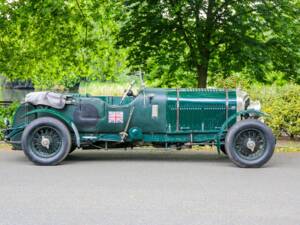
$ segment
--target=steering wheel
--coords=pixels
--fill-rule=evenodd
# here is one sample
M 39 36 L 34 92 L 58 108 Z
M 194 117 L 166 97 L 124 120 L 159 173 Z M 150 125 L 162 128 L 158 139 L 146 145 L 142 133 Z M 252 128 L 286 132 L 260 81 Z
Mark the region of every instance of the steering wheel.
M 125 91 L 119 104 L 120 106 L 122 104 L 129 92 L 132 92 L 132 89 L 136 81 L 134 79 L 130 84 L 130 85 L 126 91 Z

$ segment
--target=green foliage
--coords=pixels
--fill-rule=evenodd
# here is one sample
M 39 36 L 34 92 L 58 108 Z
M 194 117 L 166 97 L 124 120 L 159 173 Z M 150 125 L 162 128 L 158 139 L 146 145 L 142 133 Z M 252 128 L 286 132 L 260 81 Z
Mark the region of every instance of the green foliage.
M 211 0 L 207 1 L 198 0 L 190 1 L 184 0 L 174 1 L 126 0 L 127 12 L 120 36 L 120 44 L 124 46 L 130 46 L 130 61 L 133 66 L 141 67 L 146 71 L 164 70 L 159 75 L 166 73 L 158 83 L 167 84 L 174 81 L 174 77 L 178 76 L 181 71 L 186 71 L 184 77 L 191 80 L 192 84 L 198 82 L 198 86 L 205 87 L 208 74 L 213 80 L 216 75 L 229 76 L 238 72 L 248 74 L 253 79 L 263 82 L 269 80 L 265 76 L 268 72 L 275 71 L 281 72 L 285 80 L 300 82 L 299 70 L 300 54 L 300 41 L 299 16 L 300 8 L 299 1 L 292 1 L 288 0 L 274 1 L 269 0 L 263 1 L 215 1 Z M 159 65 L 153 66 L 148 60 Z
M 156 87 L 163 87 L 167 88 L 167 87 L 171 88 L 180 87 L 194 87 L 198 84 L 195 83 L 196 79 L 195 74 L 181 67 L 174 67 L 171 62 L 166 62 L 166 64 L 162 65 L 157 61 L 157 58 L 152 57 L 154 58 L 149 58 L 147 61 L 147 68 L 146 72 L 147 76 L 145 77 L 147 82 L 147 86 Z
M 5 125 L 4 120 L 7 119 L 11 122 L 14 114 L 19 105 L 19 103 L 15 102 L 16 103 L 12 103 L 10 106 L 4 107 L 0 107 L 0 130 L 5 129 Z M 3 133 L 1 130 L 0 135 L 0 140 L 3 140 Z
M 274 132 L 277 136 L 282 135 L 287 135 L 292 138 L 295 138 L 296 136 L 300 136 L 300 86 L 298 85 L 288 84 L 281 87 L 277 86 L 259 86 L 255 85 L 248 89 L 251 99 L 255 99 L 259 100 L 262 104 L 262 111 L 267 113 L 272 117 L 266 118 L 266 123 L 272 128 Z
M 168 1 L 132 0 L 108 1 L 76 0 L 72 1 L 56 0 L 33 1 L 23 0 L 14 1 L 0 0 L 0 74 L 14 80 L 24 80 L 31 79 L 38 89 L 73 87 L 81 81 L 118 81 L 120 77 L 132 71 L 144 70 L 149 85 L 163 87 L 186 87 L 205 86 L 208 77 L 210 85 L 238 73 L 238 79 L 243 78 L 269 84 L 274 83 L 282 85 L 288 82 L 300 83 L 300 16 L 300 2 L 295 0 L 267 1 L 192 0 Z
M 240 73 L 236 73 L 230 76 L 225 77 L 221 74 L 217 74 L 212 78 L 209 80 L 208 85 L 211 86 L 219 88 L 235 88 L 248 89 L 252 86 L 250 85 L 255 85 L 257 86 L 262 84 L 256 80 L 250 78 L 252 77 L 246 72 L 244 71 Z M 264 83 L 268 85 L 278 86 L 279 88 L 282 86 L 289 84 L 289 82 L 284 78 L 285 74 L 279 71 L 271 71 L 265 74 L 266 79 Z
M 1 0 L 0 3 L 0 74 L 4 75 L 12 80 L 18 79 L 22 80 L 31 79 L 36 87 L 40 89 L 52 88 L 55 86 L 70 87 L 82 80 L 92 80 L 96 79 L 107 80 L 114 80 L 121 74 L 126 72 L 126 50 L 114 48 L 115 43 L 120 24 L 117 22 L 117 18 L 122 12 L 122 4 L 116 2 L 104 1 L 93 1 L 89 0 L 83 1 L 65 1 L 61 0 L 55 1 L 50 0 L 42 1 L 11 1 Z
M 214 78 L 214 80 L 210 80 L 209 85 L 210 85 L 217 88 L 236 88 L 247 89 L 250 87 L 251 83 L 251 81 L 247 77 L 242 74 L 236 74 L 228 77 L 224 77 L 221 75 L 216 75 Z

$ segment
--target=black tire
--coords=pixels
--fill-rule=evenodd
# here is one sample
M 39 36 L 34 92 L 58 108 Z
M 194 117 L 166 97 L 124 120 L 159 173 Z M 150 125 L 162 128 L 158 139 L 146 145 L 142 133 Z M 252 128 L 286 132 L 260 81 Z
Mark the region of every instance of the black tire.
M 220 151 L 225 155 L 227 155 L 227 154 L 226 150 L 225 145 L 222 144 L 220 147 Z
M 51 117 L 43 117 L 35 120 L 30 123 L 25 129 L 22 135 L 22 147 L 26 156 L 30 160 L 36 164 L 41 165 L 56 165 L 63 161 L 69 153 L 72 144 L 70 132 L 63 122 Z M 43 139 L 47 139 L 46 148 L 42 142 Z
M 225 145 L 228 155 L 232 162 L 236 164 L 237 166 L 245 168 L 249 167 L 256 168 L 263 166 L 272 156 L 274 152 L 276 141 L 274 136 L 270 128 L 263 123 L 257 120 L 253 119 L 247 119 L 238 122 L 230 128 L 226 136 Z
M 77 146 L 76 145 L 72 145 L 70 149 L 69 154 L 70 154 L 77 149 Z
M 21 144 L 11 144 L 12 148 L 12 150 L 21 151 L 22 149 L 23 151 L 22 146 Z

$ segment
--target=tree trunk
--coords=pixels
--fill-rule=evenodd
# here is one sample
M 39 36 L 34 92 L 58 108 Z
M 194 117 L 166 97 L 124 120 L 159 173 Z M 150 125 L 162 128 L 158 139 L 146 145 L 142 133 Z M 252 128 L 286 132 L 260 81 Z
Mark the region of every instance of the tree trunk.
M 208 69 L 210 57 L 210 50 L 204 47 L 199 49 L 201 58 L 201 62 L 200 63 L 196 65 L 197 71 L 198 83 L 198 87 L 201 88 L 206 88 L 207 85 Z M 209 42 L 208 40 L 207 43 Z
M 206 88 L 207 83 L 208 69 L 208 64 L 203 64 L 205 65 L 201 64 L 203 65 L 197 65 L 197 70 L 198 86 L 200 88 Z

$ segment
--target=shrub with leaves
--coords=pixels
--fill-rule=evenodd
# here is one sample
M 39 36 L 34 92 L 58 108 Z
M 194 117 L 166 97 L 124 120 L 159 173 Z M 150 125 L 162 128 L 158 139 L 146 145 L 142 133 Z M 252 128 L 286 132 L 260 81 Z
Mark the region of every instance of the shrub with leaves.
M 262 110 L 270 115 L 270 117 L 266 119 L 266 123 L 272 128 L 274 133 L 278 136 L 282 135 L 286 135 L 293 138 L 300 136 L 300 86 L 298 85 L 287 84 L 281 87 L 277 86 L 271 86 L 267 87 L 255 86 L 251 87 L 248 91 L 252 99 L 259 100 L 262 104 Z
M 2 130 L 5 129 L 5 123 L 4 121 L 6 117 L 11 123 L 14 114 L 16 110 L 19 105 L 19 103 L 15 102 L 8 106 L 4 106 L 0 107 L 0 136 L 0 140 L 4 140 L 2 139 L 4 138 Z
M 223 75 L 216 75 L 216 78 L 210 81 L 209 85 L 210 84 L 215 87 L 220 88 L 238 88 L 247 89 L 250 87 L 251 83 L 249 79 L 243 74 L 236 74 L 226 77 L 221 76 Z

